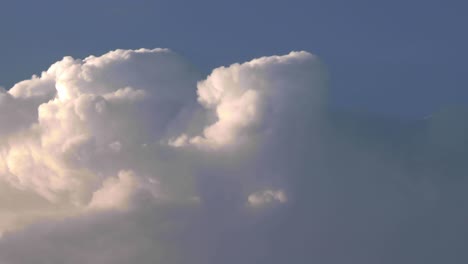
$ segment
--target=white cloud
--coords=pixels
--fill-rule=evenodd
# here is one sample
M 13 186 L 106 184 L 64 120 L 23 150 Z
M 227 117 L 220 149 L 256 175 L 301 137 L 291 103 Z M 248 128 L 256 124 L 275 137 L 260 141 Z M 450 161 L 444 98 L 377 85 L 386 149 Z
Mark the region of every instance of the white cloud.
M 248 201 L 249 205 L 256 207 L 267 205 L 267 204 L 276 202 L 279 203 L 286 203 L 287 201 L 287 197 L 284 191 L 282 190 L 264 190 L 266 191 L 261 191 L 253 193 L 248 196 Z
M 193 171 L 202 156 L 213 154 L 203 153 L 207 149 L 213 150 L 227 146 L 245 146 L 274 133 L 289 115 L 318 108 L 323 102 L 325 75 L 318 59 L 307 52 L 293 52 L 284 56 L 265 57 L 248 62 L 215 69 L 206 80 L 200 81 L 200 74 L 181 57 L 167 49 L 114 50 L 99 57 L 91 56 L 81 60 L 66 56 L 40 75 L 14 85 L 9 91 L 2 92 L 0 119 L 10 127 L 0 134 L 0 178 L 5 186 L 24 193 L 37 195 L 50 207 L 48 215 L 60 217 L 86 212 L 88 208 L 124 208 L 130 206 L 134 192 L 149 189 L 139 186 L 148 184 L 147 177 L 159 182 L 158 193 L 152 196 L 162 199 L 189 200 L 197 196 L 194 179 L 197 175 Z M 26 222 L 34 221 L 32 214 L 10 210 L 9 214 L 18 216 L 0 225 L 0 231 L 19 227 L 15 223 L 24 218 Z M 180 148 L 193 144 L 202 151 L 194 155 L 193 150 Z M 210 161 L 202 166 L 210 167 L 214 164 Z M 205 109 L 197 106 L 197 92 L 199 102 Z M 133 171 L 129 176 L 122 171 Z M 196 121 L 202 115 L 202 121 Z
M 105 179 L 103 183 L 101 188 L 95 191 L 92 196 L 89 206 L 92 209 L 127 209 L 131 200 L 131 196 L 136 192 L 139 186 L 138 178 L 130 171 L 120 171 L 118 177 L 112 177 Z
M 302 111 L 312 110 L 316 111 L 323 105 L 326 92 L 326 85 L 327 77 L 319 60 L 312 54 L 305 52 L 292 52 L 288 55 L 259 58 L 242 64 L 234 64 L 228 67 L 221 67 L 214 70 L 207 79 L 198 83 L 198 101 L 206 108 L 213 111 L 217 118 L 215 122 L 205 128 L 202 135 L 191 138 L 190 143 L 203 147 L 214 148 L 242 143 L 255 136 L 264 134 L 277 128 L 290 113 L 298 114 Z
M 112 177 L 123 170 L 130 170 L 152 177 L 185 177 L 181 175 L 174 176 L 165 168 L 165 176 L 153 170 L 159 155 L 165 151 L 158 143 L 173 126 L 171 122 L 177 122 L 178 116 L 194 99 L 196 81 L 201 77 L 191 66 L 176 54 L 166 49 L 115 50 L 99 57 L 91 56 L 83 60 L 67 57 L 53 65 L 39 76 L 19 83 L 0 95 L 0 121 L 4 124 L 0 130 L 0 181 L 8 187 L 39 195 L 48 203 L 68 207 L 67 211 L 81 211 L 89 205 L 96 206 L 104 204 L 102 196 L 109 192 L 120 198 L 113 199 L 113 207 L 118 207 L 117 203 L 126 204 L 127 193 L 136 186 L 120 183 L 111 188 Z M 0 230 L 8 229 L 19 220 L 12 218 L 11 223 L 2 223 Z M 141 145 L 153 145 L 150 152 Z M 29 214 L 17 212 L 19 218 Z M 109 190 L 98 190 L 102 184 Z
M 428 262 L 421 252 L 438 252 L 444 256 L 461 256 L 455 246 L 467 244 L 458 234 L 465 232 L 466 210 L 460 210 L 460 205 L 466 204 L 466 122 L 462 111 L 448 111 L 414 126 L 330 111 L 327 101 L 327 76 L 319 60 L 308 52 L 295 52 L 282 56 L 267 57 L 216 69 L 205 79 L 184 59 L 167 49 L 115 50 L 99 57 L 91 56 L 82 60 L 66 57 L 41 74 L 0 92 L 0 233 L 0 263 L 12 264 L 21 263 L 97 263 L 278 263 L 293 262 L 342 263 L 348 261 L 359 263 L 404 263 L 408 255 L 417 262 Z M 428 239 L 433 231 L 437 230 L 438 240 Z M 414 248 L 416 253 L 406 251 L 401 248 Z M 249 210 L 250 206 L 266 210 Z

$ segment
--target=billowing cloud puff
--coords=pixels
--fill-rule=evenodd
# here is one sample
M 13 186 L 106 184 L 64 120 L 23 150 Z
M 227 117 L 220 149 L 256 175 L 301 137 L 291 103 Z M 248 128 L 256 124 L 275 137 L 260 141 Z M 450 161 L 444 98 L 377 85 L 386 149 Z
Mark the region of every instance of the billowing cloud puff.
M 287 201 L 287 197 L 283 190 L 279 190 L 264 190 L 266 191 L 255 192 L 248 196 L 248 202 L 250 205 L 255 207 L 262 206 L 269 203 L 275 202 L 284 203 Z
M 118 209 L 124 209 L 129 206 L 128 203 L 131 199 L 131 195 L 138 190 L 138 182 L 134 175 L 130 172 L 126 171 L 123 171 L 119 173 L 118 177 L 113 177 L 107 178 L 103 183 L 103 187 L 94 192 L 91 200 L 89 203 L 89 207 L 99 209 L 111 209 L 109 208 Z
M 453 263 L 468 259 L 459 246 L 468 241 L 457 235 L 466 231 L 464 220 L 468 215 L 463 206 L 468 200 L 466 193 L 468 168 L 465 163 L 467 138 L 466 113 L 459 109 L 451 109 L 434 114 L 430 119 L 411 122 L 390 120 L 335 111 L 327 102 L 327 73 L 318 58 L 308 52 L 292 52 L 288 55 L 267 57 L 215 69 L 205 79 L 193 66 L 178 55 L 167 49 L 114 50 L 99 57 L 91 56 L 82 60 L 66 57 L 42 73 L 0 92 L 0 233 L 0 264 L 33 263 L 270 263 L 397 263 Z
M 222 148 L 241 144 L 274 132 L 280 119 L 292 111 L 304 111 L 305 107 L 313 108 L 322 101 L 324 86 L 320 64 L 314 56 L 305 52 L 294 52 L 288 55 L 257 59 L 250 62 L 217 69 L 204 81 L 193 67 L 173 52 L 164 49 L 117 50 L 98 57 L 91 56 L 83 60 L 66 57 L 53 65 L 39 76 L 17 84 L 8 91 L 3 91 L 1 107 L 6 109 L 1 115 L 7 128 L 2 137 L 0 168 L 0 175 L 3 185 L 21 193 L 38 196 L 46 206 L 52 207 L 50 214 L 74 214 L 89 208 L 113 208 L 126 207 L 135 189 L 148 192 L 155 200 L 197 197 L 192 181 L 194 174 L 185 159 L 193 159 L 182 153 L 191 151 L 176 148 L 192 144 L 202 154 L 204 149 Z M 8 230 L 12 224 L 4 223 L 1 229 Z M 18 218 L 27 217 L 22 213 L 18 213 Z M 197 106 L 197 92 L 199 102 L 203 107 Z M 195 122 L 201 115 L 203 121 Z M 301 102 L 305 98 L 311 98 L 306 102 Z
M 156 182 L 160 176 L 153 170 L 159 153 L 165 152 L 157 142 L 165 136 L 193 103 L 193 91 L 199 76 L 192 66 L 171 51 L 162 49 L 142 50 L 117 50 L 98 57 L 91 56 L 83 60 L 78 60 L 68 57 L 54 64 L 39 77 L 35 76 L 30 80 L 18 83 L 7 92 L 3 91 L 1 107 L 5 110 L 0 115 L 3 126 L 0 150 L 0 178 L 6 187 L 39 196 L 44 203 L 59 210 L 75 211 L 83 208 L 108 205 L 114 207 L 120 202 L 127 203 L 124 198 L 128 196 L 119 192 L 131 192 L 136 185 L 128 183 L 128 179 L 120 172 L 132 169 L 137 178 L 150 178 Z M 8 224 L 4 224 L 0 229 L 8 229 Z M 114 177 L 119 183 L 113 182 Z
M 197 145 L 207 145 L 215 147 L 237 143 L 253 137 L 253 135 L 273 133 L 277 127 L 283 123 L 278 120 L 283 120 L 292 114 L 299 114 L 307 110 L 311 114 L 323 104 L 326 91 L 326 75 L 320 63 L 312 54 L 305 52 L 293 52 L 286 56 L 277 56 L 261 58 L 242 64 L 234 64 L 227 68 L 222 67 L 214 70 L 207 79 L 198 83 L 198 101 L 205 107 L 214 111 L 217 118 L 216 122 L 205 128 L 202 136 L 196 136 L 189 141 Z

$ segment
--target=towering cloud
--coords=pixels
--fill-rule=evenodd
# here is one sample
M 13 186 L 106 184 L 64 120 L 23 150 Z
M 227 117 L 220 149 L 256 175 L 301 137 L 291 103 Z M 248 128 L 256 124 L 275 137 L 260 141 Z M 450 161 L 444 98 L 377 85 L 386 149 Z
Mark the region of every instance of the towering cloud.
M 267 57 L 215 69 L 204 79 L 194 67 L 178 55 L 167 49 L 114 50 L 99 57 L 91 56 L 82 60 L 66 57 L 41 74 L 0 92 L 0 233 L 0 263 L 97 263 L 349 263 L 431 263 L 450 262 L 449 257 L 468 258 L 458 246 L 465 244 L 466 239 L 455 235 L 468 231 L 463 222 L 468 216 L 465 209 L 468 198 L 465 194 L 467 167 L 464 161 L 468 139 L 466 115 L 460 108 L 443 111 L 424 121 L 404 122 L 336 112 L 327 103 L 327 75 L 321 62 L 311 53 L 295 52 L 282 56 Z
M 182 113 L 192 105 L 193 89 L 200 76 L 188 63 L 171 51 L 162 49 L 142 50 L 132 51 L 117 50 L 98 57 L 89 57 L 83 60 L 78 60 L 68 57 L 54 64 L 39 77 L 35 76 L 30 80 L 21 82 L 2 94 L 2 128 L 0 169 L 1 185 L 20 196 L 37 196 L 34 200 L 51 209 L 50 214 L 65 211 L 69 213 L 82 210 L 87 207 L 119 206 L 127 203 L 134 189 L 146 189 L 155 196 L 164 195 L 156 190 L 161 174 L 178 174 L 181 164 L 172 172 L 162 172 L 165 168 L 157 169 L 158 155 L 167 151 L 168 147 L 159 146 L 158 141 L 165 137 Z M 11 223 L 4 223 L 0 229 L 6 230 L 19 221 L 15 218 L 32 217 L 30 211 L 37 211 L 36 206 L 29 207 L 27 201 L 18 212 L 6 212 L 13 217 Z M 42 209 L 32 215 L 44 214 L 48 209 Z M 161 167 L 170 167 L 171 161 Z M 184 177 L 171 175 L 166 177 Z M 14 204 L 18 199 L 12 198 Z
M 297 115 L 309 110 L 309 114 L 313 115 L 317 108 L 323 104 L 325 92 L 325 73 L 317 59 L 311 54 L 304 52 L 293 52 L 286 56 L 276 56 L 257 59 L 243 64 L 234 64 L 227 68 L 218 68 L 205 80 L 198 83 L 198 100 L 205 108 L 214 110 L 217 118 L 216 122 L 205 128 L 202 136 L 198 136 L 191 139 L 191 143 L 198 145 L 205 145 L 216 147 L 238 143 L 257 135 L 273 133 L 284 120 L 287 114 Z

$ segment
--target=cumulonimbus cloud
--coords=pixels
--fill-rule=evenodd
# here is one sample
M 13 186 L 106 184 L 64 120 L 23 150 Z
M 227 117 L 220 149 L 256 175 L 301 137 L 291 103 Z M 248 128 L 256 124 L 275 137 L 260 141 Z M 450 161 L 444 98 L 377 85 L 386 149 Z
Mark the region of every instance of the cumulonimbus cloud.
M 156 200 L 179 199 L 190 199 L 198 195 L 192 185 L 194 175 L 190 172 L 188 156 L 196 152 L 214 151 L 244 144 L 253 144 L 253 139 L 274 132 L 281 116 L 300 109 L 292 110 L 301 98 L 310 98 L 310 107 L 320 103 L 324 88 L 320 62 L 312 55 L 305 52 L 294 52 L 284 56 L 268 57 L 216 69 L 206 80 L 200 81 L 201 75 L 184 59 L 167 49 L 116 50 L 98 57 L 91 56 L 82 60 L 65 57 L 40 75 L 14 85 L 10 90 L 2 92 L 2 111 L 0 117 L 3 121 L 1 142 L 0 175 L 3 186 L 17 193 L 34 196 L 50 209 L 48 216 L 88 212 L 87 208 L 128 207 L 134 193 L 145 191 Z M 11 223 L 4 223 L 0 228 L 4 230 L 17 226 L 17 218 L 35 218 L 23 211 L 36 210 L 25 202 L 21 210 L 8 212 L 12 217 Z M 202 115 L 204 121 L 195 122 Z
M 361 263 L 388 263 L 389 253 L 380 247 L 386 240 L 397 252 L 393 260 L 403 260 L 406 253 L 419 261 L 423 256 L 397 248 L 399 239 L 420 243 L 419 251 L 426 247 L 418 237 L 426 228 L 405 231 L 426 216 L 432 217 L 430 226 L 449 222 L 437 213 L 464 218 L 467 214 L 454 209 L 453 205 L 467 200 L 462 187 L 467 185 L 465 175 L 468 171 L 463 161 L 468 141 L 464 112 L 458 109 L 442 112 L 427 120 L 407 123 L 336 112 L 327 103 L 328 76 L 319 58 L 307 52 L 292 52 L 286 55 L 266 57 L 215 69 L 205 78 L 186 60 L 168 49 L 114 50 L 99 57 L 91 56 L 82 60 L 66 57 L 42 73 L 0 92 L 0 230 L 4 235 L 0 240 L 0 263 L 155 263 L 268 263 L 303 262 L 342 263 L 351 259 Z M 444 241 L 459 241 L 450 236 L 458 229 L 467 230 L 456 223 L 448 230 Z

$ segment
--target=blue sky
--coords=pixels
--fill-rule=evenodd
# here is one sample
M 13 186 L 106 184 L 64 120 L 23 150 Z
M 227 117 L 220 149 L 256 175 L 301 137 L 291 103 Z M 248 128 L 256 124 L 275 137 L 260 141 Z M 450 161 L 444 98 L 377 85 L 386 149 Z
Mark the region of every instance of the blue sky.
M 468 102 L 468 75 L 464 74 L 468 55 L 466 48 L 468 41 L 465 27 L 468 22 L 465 12 L 468 6 L 464 1 L 416 0 L 372 1 L 368 0 L 290 1 L 217 1 L 143 0 L 127 1 L 119 0 L 73 1 L 20 1 L 3 1 L 0 10 L 0 85 L 7 87 L 47 68 L 50 64 L 66 55 L 82 58 L 91 54 L 99 55 L 116 48 L 167 47 L 185 56 L 206 74 L 214 67 L 248 60 L 255 57 L 286 53 L 292 50 L 305 50 L 319 55 L 329 68 L 331 79 L 332 102 L 341 108 L 412 117 L 423 117 L 448 104 Z

